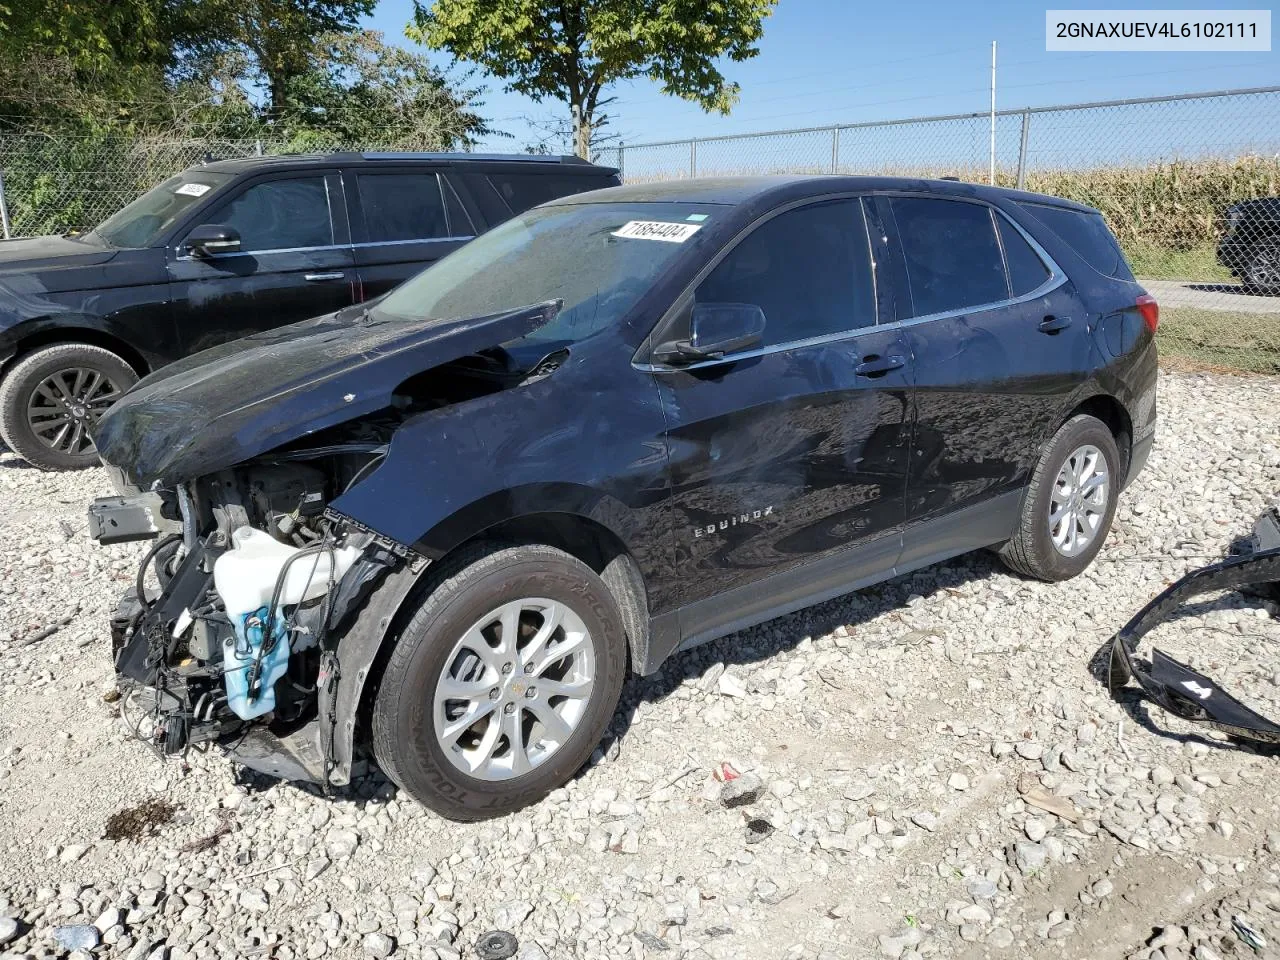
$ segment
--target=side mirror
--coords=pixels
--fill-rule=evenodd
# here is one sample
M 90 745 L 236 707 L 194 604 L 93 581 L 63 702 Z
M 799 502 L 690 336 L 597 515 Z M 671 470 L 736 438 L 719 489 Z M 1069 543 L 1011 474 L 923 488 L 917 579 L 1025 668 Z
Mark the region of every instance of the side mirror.
M 186 239 L 186 245 L 193 255 L 198 256 L 239 252 L 241 243 L 240 235 L 235 228 L 220 224 L 201 224 L 193 229 Z
M 717 359 L 757 347 L 762 343 L 767 319 L 763 311 L 757 304 L 723 303 L 696 303 L 691 310 L 689 339 L 661 344 L 654 352 L 654 359 L 658 362 L 676 365 L 686 364 L 712 359 Z

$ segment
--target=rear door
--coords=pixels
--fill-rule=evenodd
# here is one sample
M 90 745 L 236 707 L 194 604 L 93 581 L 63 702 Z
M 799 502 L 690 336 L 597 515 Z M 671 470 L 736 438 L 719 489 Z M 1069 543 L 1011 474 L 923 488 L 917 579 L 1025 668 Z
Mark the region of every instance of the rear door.
M 336 170 L 306 170 L 254 178 L 207 212 L 200 222 L 229 225 L 241 234 L 240 252 L 194 257 L 183 234 L 168 252 L 168 267 L 177 333 L 184 355 L 253 333 L 331 312 L 354 303 L 356 282 L 340 176 Z
M 766 317 L 765 342 L 760 348 L 679 369 L 654 368 L 668 429 L 682 631 L 687 639 L 824 594 L 833 595 L 863 572 L 888 571 L 899 554 L 911 420 L 909 353 L 900 328 L 879 326 L 877 271 L 872 251 L 878 248 L 881 231 L 867 220 L 857 197 L 807 203 L 764 220 L 731 249 L 697 286 L 692 302 L 750 303 L 761 307 Z M 768 589 L 752 585 L 776 575 Z
M 1041 247 L 1000 211 L 982 202 L 935 196 L 898 195 L 878 198 L 893 237 L 903 328 L 915 361 L 917 423 L 907 483 L 908 528 L 904 538 L 903 566 L 934 554 L 952 553 L 998 541 L 1010 533 L 1023 490 L 1040 450 L 1070 397 L 1087 377 L 1091 357 L 1086 318 L 1069 282 Z
M 379 167 L 348 169 L 344 175 L 351 203 L 355 258 L 362 300 L 369 300 L 383 294 L 473 238 L 477 230 L 454 189 L 440 169 L 423 167 Z

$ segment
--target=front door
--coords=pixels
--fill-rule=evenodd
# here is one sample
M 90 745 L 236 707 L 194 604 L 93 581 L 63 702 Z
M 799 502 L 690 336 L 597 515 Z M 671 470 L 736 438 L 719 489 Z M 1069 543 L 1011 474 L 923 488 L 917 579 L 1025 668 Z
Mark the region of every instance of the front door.
M 195 256 L 182 237 L 169 252 L 169 271 L 177 332 L 185 355 L 259 331 L 329 313 L 355 302 L 356 278 L 339 175 L 335 172 L 279 175 L 256 180 L 209 212 L 204 222 L 232 226 L 241 237 L 240 252 Z
M 686 641 L 758 615 L 795 607 L 821 593 L 836 594 L 862 571 L 891 569 L 899 553 L 911 420 L 911 360 L 900 329 L 880 326 L 873 250 L 880 250 L 881 231 L 871 228 L 859 197 L 814 202 L 782 212 L 758 225 L 730 251 L 697 286 L 693 301 L 757 304 L 767 317 L 762 347 L 686 368 L 655 371 L 668 428 L 676 550 L 675 575 L 666 601 L 682 608 L 680 627 Z M 781 577 L 759 591 L 750 586 L 770 577 Z

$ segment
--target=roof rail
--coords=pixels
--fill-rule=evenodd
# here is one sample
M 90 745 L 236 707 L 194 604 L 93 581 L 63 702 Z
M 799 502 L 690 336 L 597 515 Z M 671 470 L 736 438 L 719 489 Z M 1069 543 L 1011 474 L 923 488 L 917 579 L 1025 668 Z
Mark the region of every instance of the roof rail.
M 542 155 L 530 154 L 498 154 L 430 152 L 365 152 L 360 155 L 367 160 L 396 160 L 413 159 L 463 161 L 490 161 L 540 163 L 589 164 L 588 160 L 575 156 Z

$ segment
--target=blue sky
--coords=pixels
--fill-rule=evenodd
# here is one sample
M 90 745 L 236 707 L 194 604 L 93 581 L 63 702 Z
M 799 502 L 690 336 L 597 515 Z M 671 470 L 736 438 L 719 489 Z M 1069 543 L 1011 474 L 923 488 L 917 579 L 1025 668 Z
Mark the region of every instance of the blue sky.
M 854 3 L 837 0 L 782 0 L 766 25 L 759 56 L 748 62 L 723 66 L 724 74 L 742 86 L 741 101 L 729 117 L 708 115 L 692 104 L 659 94 L 658 86 L 646 80 L 617 85 L 613 127 L 627 144 L 879 119 L 981 111 L 989 106 L 990 41 L 999 42 L 997 107 L 1005 108 L 1280 84 L 1280 53 L 1050 53 L 1045 51 L 1045 5 L 1007 0 L 984 3 L 932 0 L 916 3 Z M 517 149 L 536 138 L 525 118 L 546 119 L 568 112 L 563 105 L 548 101 L 539 104 L 502 90 L 500 80 L 482 77 L 488 88 L 483 112 L 513 137 L 484 145 L 500 149 Z M 367 25 L 384 32 L 388 40 L 411 46 L 402 31 L 412 16 L 413 0 L 382 0 Z M 1180 3 L 1163 0 L 1161 8 L 1209 9 L 1210 2 Z M 448 57 L 432 54 L 443 66 Z M 1222 9 L 1250 6 L 1219 4 Z

